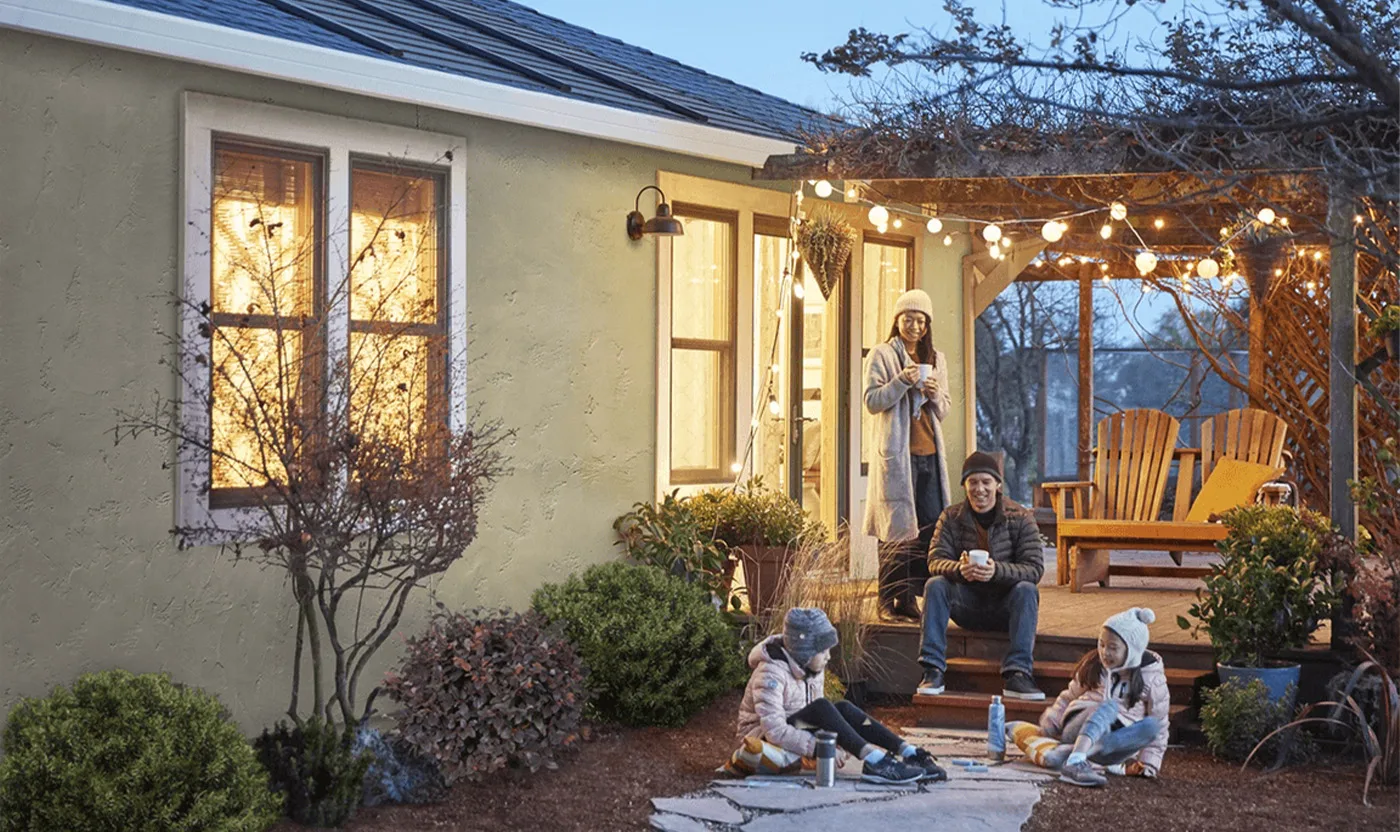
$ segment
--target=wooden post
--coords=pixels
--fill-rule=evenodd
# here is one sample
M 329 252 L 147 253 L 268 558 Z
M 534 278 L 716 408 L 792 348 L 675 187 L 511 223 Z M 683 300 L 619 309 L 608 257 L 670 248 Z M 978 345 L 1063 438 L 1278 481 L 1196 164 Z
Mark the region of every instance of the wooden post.
M 1094 360 L 1093 347 L 1093 285 L 1094 271 L 1091 263 L 1081 263 L 1079 274 L 1079 323 L 1078 362 L 1079 378 L 1078 403 L 1078 480 L 1089 480 L 1091 470 L 1093 439 L 1094 392 L 1093 373 Z
M 1348 538 L 1355 539 L 1357 520 L 1356 507 L 1350 496 L 1348 481 L 1357 478 L 1357 447 L 1356 348 L 1357 342 L 1356 319 L 1357 253 L 1354 234 L 1355 201 L 1349 190 L 1334 183 L 1329 190 L 1327 228 L 1331 239 L 1329 389 L 1330 482 L 1329 486 L 1331 518 Z
M 1261 300 L 1251 291 L 1249 297 L 1248 343 L 1249 403 L 1251 407 L 1266 409 L 1263 402 L 1265 363 L 1264 356 L 1267 351 L 1265 343 L 1265 313 Z

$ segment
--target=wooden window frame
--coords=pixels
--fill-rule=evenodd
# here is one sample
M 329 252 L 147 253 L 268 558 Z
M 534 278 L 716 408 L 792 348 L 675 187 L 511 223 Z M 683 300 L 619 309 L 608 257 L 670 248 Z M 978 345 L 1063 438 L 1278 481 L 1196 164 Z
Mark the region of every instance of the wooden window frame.
M 447 391 L 440 410 L 452 433 L 467 429 L 466 166 L 465 140 L 459 137 L 191 92 L 182 96 L 183 118 L 180 206 L 181 313 L 179 322 L 181 343 L 195 348 L 181 350 L 181 356 L 197 354 L 209 341 L 208 328 L 198 310 L 212 301 L 212 216 L 215 146 L 237 146 L 269 151 L 320 155 L 325 161 L 317 207 L 321 220 L 316 293 L 324 300 L 315 317 L 316 337 L 325 339 L 321 356 L 346 354 L 351 329 L 349 297 L 335 297 L 328 286 L 331 275 L 349 275 L 348 253 L 351 227 L 351 174 L 355 164 L 389 163 L 395 170 L 431 170 L 441 176 L 440 218 L 438 331 L 445 351 L 442 375 Z M 177 448 L 174 502 L 176 528 L 204 530 L 197 536 L 184 536 L 182 545 L 201 545 L 242 542 L 265 520 L 265 508 L 235 504 L 251 495 L 212 495 L 209 453 Z M 209 401 L 212 379 L 208 362 L 184 361 L 178 373 L 181 433 L 211 436 L 211 409 L 198 403 Z M 323 376 L 312 387 L 328 408 L 343 406 L 344 390 L 328 389 Z
M 915 260 L 916 248 L 914 239 L 910 237 L 883 235 L 867 231 L 862 238 L 862 262 L 864 266 L 864 245 L 869 244 L 905 248 L 908 252 L 905 285 L 906 292 L 916 287 L 916 267 Z M 861 367 L 863 368 L 872 348 L 864 346 L 864 331 L 860 333 L 862 342 L 860 351 Z M 865 291 L 864 273 L 862 276 L 861 287 L 862 296 L 861 325 L 863 330 Z M 861 460 L 860 465 L 860 476 L 869 477 L 869 461 Z M 863 442 L 864 432 L 862 427 L 861 435 Z
M 673 214 L 682 219 L 693 219 L 724 223 L 730 227 L 727 340 L 678 338 L 674 334 L 675 305 L 671 307 L 670 319 L 666 322 L 671 352 L 671 388 L 668 392 L 669 412 L 673 412 L 675 383 L 674 356 L 676 350 L 719 353 L 719 380 L 720 400 L 717 407 L 718 429 L 716 440 L 720 453 L 720 466 L 713 469 L 676 469 L 672 460 L 667 460 L 670 482 L 677 485 L 697 485 L 727 482 L 733 476 L 726 463 L 732 464 L 735 442 L 735 425 L 737 409 L 737 389 L 739 246 L 740 225 L 738 212 L 687 203 L 677 202 L 674 206 Z M 674 437 L 670 446 L 670 453 L 674 454 Z M 674 265 L 671 278 L 674 286 Z

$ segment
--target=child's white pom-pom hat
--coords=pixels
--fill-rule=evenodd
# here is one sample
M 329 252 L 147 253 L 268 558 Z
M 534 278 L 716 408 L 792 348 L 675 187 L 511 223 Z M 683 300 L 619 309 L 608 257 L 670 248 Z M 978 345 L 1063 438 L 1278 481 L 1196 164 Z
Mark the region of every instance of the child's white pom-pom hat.
M 1127 647 L 1127 658 L 1121 670 L 1139 667 L 1150 638 L 1148 626 L 1155 621 L 1155 612 L 1149 608 L 1134 607 L 1110 617 L 1105 621 L 1104 626 L 1122 638 Z

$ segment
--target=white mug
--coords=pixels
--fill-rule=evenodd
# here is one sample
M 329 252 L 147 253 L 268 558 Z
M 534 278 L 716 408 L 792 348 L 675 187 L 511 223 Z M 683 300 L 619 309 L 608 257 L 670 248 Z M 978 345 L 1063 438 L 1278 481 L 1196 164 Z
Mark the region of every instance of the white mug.
M 919 370 L 919 380 L 921 384 L 932 376 L 934 368 L 932 364 L 918 364 L 917 366 Z
M 983 566 L 987 565 L 990 559 L 990 553 L 985 550 L 976 549 L 968 552 L 969 561 L 974 565 Z

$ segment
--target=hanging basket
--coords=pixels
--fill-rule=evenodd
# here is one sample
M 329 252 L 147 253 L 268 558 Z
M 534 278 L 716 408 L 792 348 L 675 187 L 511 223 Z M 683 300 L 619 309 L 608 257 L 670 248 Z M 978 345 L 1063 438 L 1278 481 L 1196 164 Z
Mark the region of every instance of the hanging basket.
M 1247 240 L 1243 248 L 1243 264 L 1251 294 L 1261 304 L 1265 301 L 1272 287 L 1274 272 L 1283 257 L 1286 242 L 1279 237 L 1269 236 L 1261 239 Z
M 822 292 L 824 298 L 829 298 L 844 270 L 855 242 L 855 233 L 850 224 L 831 211 L 817 210 L 799 225 L 796 240 L 799 252 L 806 261 Z

